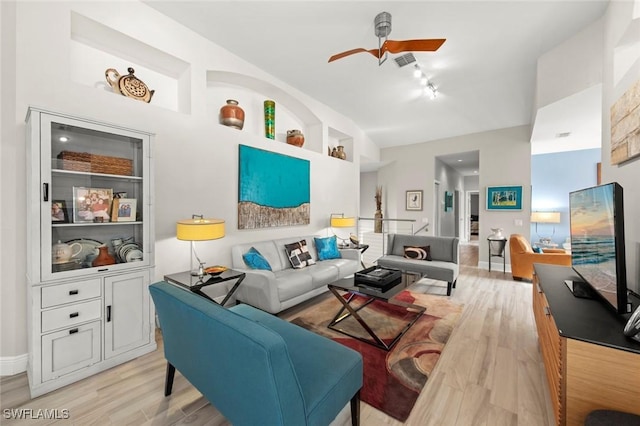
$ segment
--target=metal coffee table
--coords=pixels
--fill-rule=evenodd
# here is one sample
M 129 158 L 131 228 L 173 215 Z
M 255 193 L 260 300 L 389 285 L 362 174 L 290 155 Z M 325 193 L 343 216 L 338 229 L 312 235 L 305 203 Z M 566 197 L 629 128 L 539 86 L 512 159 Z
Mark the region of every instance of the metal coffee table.
M 328 325 L 328 328 L 377 347 L 387 351 L 391 350 L 400 339 L 420 317 L 426 311 L 425 307 L 408 303 L 393 298 L 403 290 L 404 286 L 401 281 L 395 286 L 385 292 L 381 292 L 371 288 L 359 287 L 354 284 L 354 277 L 353 275 L 328 285 L 328 288 L 331 292 L 340 302 L 343 305 Z M 390 343 L 386 343 L 366 321 L 360 314 L 360 311 L 375 301 L 379 301 L 391 305 L 403 307 L 409 312 L 413 314 L 398 334 L 393 337 Z M 366 331 L 370 338 L 359 336 L 352 333 L 341 327 L 341 323 L 351 317 L 355 318 L 365 331 Z M 357 299 L 357 295 L 363 296 L 365 299 L 361 305 L 353 307 L 352 302 Z M 341 292 L 349 293 L 346 297 Z

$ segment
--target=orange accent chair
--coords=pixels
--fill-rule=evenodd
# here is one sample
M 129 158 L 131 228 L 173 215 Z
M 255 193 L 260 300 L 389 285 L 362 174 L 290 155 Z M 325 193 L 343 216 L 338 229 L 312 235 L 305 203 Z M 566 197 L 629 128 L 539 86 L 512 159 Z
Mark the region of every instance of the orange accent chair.
M 512 234 L 509 239 L 510 259 L 513 279 L 519 281 L 523 279 L 527 279 L 532 280 L 533 276 L 533 263 L 541 263 L 567 266 L 571 266 L 571 254 L 567 253 L 561 249 L 543 249 L 543 253 L 535 253 L 527 239 L 523 236 L 519 234 Z

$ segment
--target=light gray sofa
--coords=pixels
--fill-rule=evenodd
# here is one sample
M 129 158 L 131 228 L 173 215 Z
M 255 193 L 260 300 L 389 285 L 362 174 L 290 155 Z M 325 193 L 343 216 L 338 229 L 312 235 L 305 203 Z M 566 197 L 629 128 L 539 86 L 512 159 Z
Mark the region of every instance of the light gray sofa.
M 387 246 L 385 255 L 377 260 L 378 266 L 402 270 L 407 273 L 416 273 L 422 277 L 426 277 L 447 282 L 447 296 L 451 295 L 452 288 L 455 288 L 459 270 L 459 237 L 443 237 L 399 234 L 388 234 Z M 432 260 L 431 261 L 410 259 L 404 257 L 404 246 L 416 246 L 420 247 L 429 246 Z
M 314 239 L 313 235 L 233 245 L 231 249 L 233 269 L 247 273 L 246 277 L 236 291 L 236 301 L 245 303 L 274 314 L 291 307 L 328 290 L 327 285 L 340 279 L 353 274 L 360 269 L 360 252 L 355 249 L 340 249 L 343 258 L 318 261 Z M 285 249 L 285 245 L 305 239 L 309 252 L 317 264 L 300 269 L 293 269 L 288 259 Z M 250 269 L 243 260 L 243 254 L 247 253 L 252 246 L 267 259 L 273 271 Z

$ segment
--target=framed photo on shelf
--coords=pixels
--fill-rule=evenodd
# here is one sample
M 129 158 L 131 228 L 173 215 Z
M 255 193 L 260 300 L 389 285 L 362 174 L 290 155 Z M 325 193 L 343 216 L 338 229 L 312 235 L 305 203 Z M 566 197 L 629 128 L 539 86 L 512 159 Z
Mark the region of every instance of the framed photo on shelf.
M 522 209 L 522 186 L 488 186 L 486 196 L 486 210 L 507 211 L 518 211 Z
M 94 222 L 110 222 L 110 217 L 109 213 L 111 209 L 111 205 L 113 198 L 113 190 L 108 188 L 73 187 L 73 223 Z
M 406 210 L 419 211 L 423 210 L 423 190 L 410 190 L 406 192 Z
M 132 222 L 136 220 L 136 214 L 137 200 L 132 198 L 116 198 L 112 200 L 111 215 L 111 222 Z
M 53 200 L 51 207 L 51 217 L 52 223 L 69 223 L 70 220 L 65 200 Z

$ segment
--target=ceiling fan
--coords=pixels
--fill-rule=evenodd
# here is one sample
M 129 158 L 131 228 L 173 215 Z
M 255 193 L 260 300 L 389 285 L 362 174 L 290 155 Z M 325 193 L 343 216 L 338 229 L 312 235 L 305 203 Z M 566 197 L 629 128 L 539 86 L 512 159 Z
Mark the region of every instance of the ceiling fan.
M 391 31 L 391 14 L 387 12 L 381 12 L 374 18 L 374 32 L 378 39 L 378 49 L 370 49 L 358 48 L 339 53 L 330 57 L 328 63 L 357 53 L 367 52 L 378 58 L 379 66 L 387 60 L 387 52 L 394 54 L 396 53 L 416 51 L 437 51 L 446 39 L 427 39 L 405 40 L 401 41 L 389 40 L 387 38 Z

